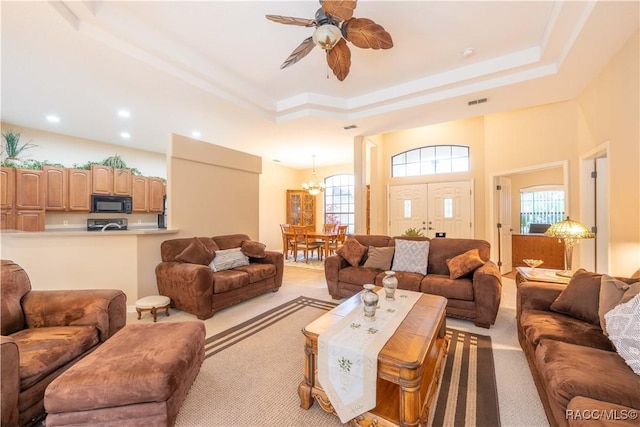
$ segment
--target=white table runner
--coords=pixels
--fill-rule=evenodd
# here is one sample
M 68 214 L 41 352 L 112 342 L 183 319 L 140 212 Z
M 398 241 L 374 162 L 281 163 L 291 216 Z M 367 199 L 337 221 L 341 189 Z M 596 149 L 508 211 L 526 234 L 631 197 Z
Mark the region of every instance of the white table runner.
M 379 302 L 374 321 L 365 320 L 362 303 L 337 323 L 318 336 L 318 379 L 329 400 L 343 423 L 374 408 L 376 403 L 377 365 L 378 354 L 420 297 L 421 293 L 396 289 L 395 301 L 386 301 L 384 289 L 377 291 L 379 298 Z

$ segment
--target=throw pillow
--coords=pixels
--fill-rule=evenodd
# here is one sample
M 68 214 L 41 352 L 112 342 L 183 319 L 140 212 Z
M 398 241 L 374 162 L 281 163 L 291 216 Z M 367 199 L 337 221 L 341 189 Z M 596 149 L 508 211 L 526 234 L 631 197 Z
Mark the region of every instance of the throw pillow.
M 583 269 L 579 269 L 572 277 L 566 287 L 551 305 L 550 309 L 554 311 L 572 316 L 598 326 L 600 322 L 598 314 L 601 275 L 587 271 Z
M 245 240 L 242 242 L 241 249 L 243 254 L 249 257 L 258 258 L 266 258 L 266 245 L 262 243 L 254 241 L 249 240 Z
M 389 270 L 391 266 L 392 259 L 394 254 L 394 247 L 379 247 L 369 246 L 368 251 L 368 257 L 365 262 L 363 266 L 367 268 L 374 268 L 384 270 Z
M 636 295 L 640 293 L 640 281 L 630 284 L 624 282 L 613 277 L 603 274 L 601 278 L 601 282 L 599 298 L 599 308 L 598 312 L 600 320 L 600 324 L 606 335 L 606 323 L 605 314 L 619 304 L 627 302 Z
M 472 272 L 486 263 L 480 258 L 478 249 L 474 248 L 455 257 L 447 260 L 446 262 L 450 272 L 450 279 L 457 279 Z
M 215 257 L 209 265 L 212 271 L 216 272 L 231 269 L 236 267 L 249 265 L 249 258 L 243 254 L 241 248 L 233 248 L 231 249 L 215 251 Z
M 184 250 L 174 258 L 174 261 L 196 264 L 206 265 L 210 264 L 215 255 L 214 253 L 207 248 L 201 240 L 196 237 L 195 236 Z
M 399 271 L 419 273 L 425 275 L 427 274 L 427 267 L 430 241 L 426 240 L 411 240 L 395 239 L 395 251 L 392 269 L 394 271 Z
M 361 244 L 355 237 L 349 236 L 345 241 L 343 245 L 336 253 L 343 257 L 351 266 L 357 267 L 367 251 L 367 247 Z
M 640 375 L 640 293 L 629 301 L 617 306 L 605 315 L 607 331 L 609 338 L 614 345 L 618 354 L 624 359 L 626 364 L 637 374 Z

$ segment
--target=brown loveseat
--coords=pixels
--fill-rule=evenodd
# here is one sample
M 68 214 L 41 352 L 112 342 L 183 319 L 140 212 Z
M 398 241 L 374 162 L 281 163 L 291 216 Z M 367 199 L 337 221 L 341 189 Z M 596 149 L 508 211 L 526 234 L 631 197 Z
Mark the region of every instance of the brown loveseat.
M 501 276 L 496 265 L 489 260 L 490 246 L 488 242 L 482 240 L 468 239 L 438 238 L 433 239 L 419 238 L 392 237 L 380 235 L 354 235 L 349 238 L 355 238 L 362 246 L 385 247 L 395 246 L 396 239 L 411 240 L 430 240 L 427 264 L 427 275 L 413 272 L 396 271 L 395 275 L 398 280 L 398 288 L 443 296 L 448 299 L 446 310 L 447 316 L 473 320 L 477 326 L 487 328 L 495 322 L 500 303 L 502 287 Z M 362 285 L 371 283 L 381 286 L 385 275 L 382 269 L 364 267 L 368 256 L 365 254 L 357 266 L 352 266 L 340 253 L 325 259 L 325 274 L 329 293 L 335 299 L 351 296 L 362 290 Z M 476 248 L 484 264 L 471 273 L 456 279 L 451 279 L 447 260 Z
M 635 374 L 616 351 L 611 341 L 602 330 L 598 313 L 601 275 L 578 270 L 567 285 L 538 282 L 524 282 L 518 285 L 517 302 L 517 327 L 519 340 L 527 359 L 550 426 L 634 426 L 638 423 L 630 415 L 640 413 L 640 376 Z M 629 284 L 639 279 L 616 278 Z
M 1 260 L 0 300 L 1 318 L 1 426 L 29 425 L 44 415 L 44 395 L 46 387 L 56 378 L 76 362 L 91 352 L 126 324 L 126 295 L 120 290 L 108 290 L 32 291 L 30 281 L 26 273 L 20 266 L 9 260 Z
M 249 265 L 213 272 L 209 265 L 210 259 L 197 260 L 192 251 L 190 257 L 183 257 L 194 244 L 194 238 L 181 238 L 164 241 L 161 245 L 161 254 L 162 262 L 156 266 L 157 287 L 160 294 L 170 298 L 172 306 L 195 315 L 200 319 L 210 318 L 215 311 L 269 291 L 277 292 L 283 281 L 284 263 L 283 254 L 279 252 L 254 249 L 259 243 L 251 241 L 250 237 L 244 234 L 234 234 L 211 237 L 198 237 L 197 239 L 211 252 L 236 248 L 246 248 L 249 244 L 256 253 L 249 252 Z

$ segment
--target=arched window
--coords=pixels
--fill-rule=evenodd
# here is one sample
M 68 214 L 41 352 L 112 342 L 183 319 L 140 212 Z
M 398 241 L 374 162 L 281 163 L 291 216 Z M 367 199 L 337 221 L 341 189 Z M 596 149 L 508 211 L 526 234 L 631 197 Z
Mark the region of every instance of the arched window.
M 325 178 L 324 205 L 324 223 L 338 223 L 342 225 L 349 225 L 347 233 L 354 234 L 354 217 L 355 213 L 354 190 L 354 175 L 350 174 L 339 174 Z
M 392 156 L 392 166 L 391 177 L 404 177 L 428 175 L 461 172 L 465 172 L 469 171 L 469 147 L 457 145 L 436 145 L 417 148 Z
M 550 225 L 563 220 L 565 217 L 565 210 L 564 191 L 562 185 L 549 185 L 524 188 L 520 190 L 520 233 L 529 233 L 532 224 L 543 224 Z

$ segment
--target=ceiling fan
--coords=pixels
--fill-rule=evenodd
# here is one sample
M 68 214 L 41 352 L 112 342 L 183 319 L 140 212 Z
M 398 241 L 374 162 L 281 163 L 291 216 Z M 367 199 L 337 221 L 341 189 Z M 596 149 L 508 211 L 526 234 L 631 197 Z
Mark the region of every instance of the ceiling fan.
M 326 51 L 327 63 L 339 81 L 343 81 L 348 75 L 351 63 L 351 52 L 346 42 L 349 41 L 359 48 L 388 49 L 394 46 L 391 36 L 382 26 L 367 18 L 354 18 L 353 14 L 357 4 L 357 0 L 320 0 L 321 8 L 316 11 L 314 19 L 299 18 L 276 15 L 266 15 L 267 19 L 278 23 L 316 28 L 312 36 L 304 40 L 290 55 L 280 67 L 282 69 L 292 65 L 299 61 L 304 57 L 317 45 Z

